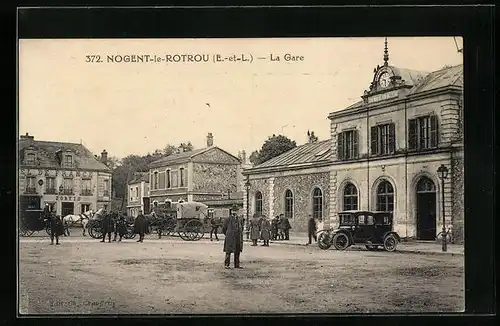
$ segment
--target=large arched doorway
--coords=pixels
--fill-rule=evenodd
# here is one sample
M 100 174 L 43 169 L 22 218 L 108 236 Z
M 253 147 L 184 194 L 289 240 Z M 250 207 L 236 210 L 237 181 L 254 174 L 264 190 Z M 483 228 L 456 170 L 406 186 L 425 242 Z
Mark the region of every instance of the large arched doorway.
M 421 240 L 434 240 L 436 236 L 436 190 L 434 182 L 426 177 L 422 177 L 418 182 L 416 187 L 417 209 L 417 238 Z

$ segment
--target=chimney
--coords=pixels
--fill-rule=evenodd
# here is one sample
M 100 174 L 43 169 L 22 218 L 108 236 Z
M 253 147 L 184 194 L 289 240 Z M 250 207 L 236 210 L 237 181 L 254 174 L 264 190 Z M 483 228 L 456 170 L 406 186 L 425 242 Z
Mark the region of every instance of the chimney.
M 107 164 L 108 158 L 108 154 L 106 150 L 104 149 L 101 153 L 101 162 L 105 164 L 106 166 Z
M 243 150 L 241 152 L 241 160 L 242 164 L 246 164 L 246 152 L 247 151 Z
M 184 149 L 181 145 L 178 149 L 179 153 L 183 153 L 184 151 Z
M 27 133 L 25 135 L 21 135 L 20 137 L 21 139 L 30 140 L 34 140 L 34 136 L 30 135 Z
M 317 141 L 319 139 L 314 135 L 314 131 L 309 132 L 309 130 L 307 134 L 308 136 L 308 143 L 313 143 Z
M 209 147 L 213 146 L 213 137 L 212 133 L 208 133 L 207 138 L 207 147 Z

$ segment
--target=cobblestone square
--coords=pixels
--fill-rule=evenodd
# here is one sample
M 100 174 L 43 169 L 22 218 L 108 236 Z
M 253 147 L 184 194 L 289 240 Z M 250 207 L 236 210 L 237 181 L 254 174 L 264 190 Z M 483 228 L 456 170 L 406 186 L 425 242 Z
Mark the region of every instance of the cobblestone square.
M 129 239 L 123 242 L 101 243 L 97 240 L 74 236 L 61 239 L 61 246 L 51 245 L 46 237 L 22 238 L 20 245 L 20 314 L 151 314 L 272 313 L 300 313 L 451 312 L 462 311 L 464 302 L 464 257 L 459 255 L 431 255 L 400 252 L 390 253 L 382 251 L 374 252 L 353 249 L 344 251 L 321 250 L 316 246 L 302 246 L 271 243 L 270 247 L 253 247 L 245 243 L 241 259 L 242 269 L 223 269 L 222 240 L 211 242 L 206 239 L 195 242 L 185 242 L 176 238 L 156 239 L 148 236 L 143 244 Z M 446 300 L 441 296 L 444 290 Z

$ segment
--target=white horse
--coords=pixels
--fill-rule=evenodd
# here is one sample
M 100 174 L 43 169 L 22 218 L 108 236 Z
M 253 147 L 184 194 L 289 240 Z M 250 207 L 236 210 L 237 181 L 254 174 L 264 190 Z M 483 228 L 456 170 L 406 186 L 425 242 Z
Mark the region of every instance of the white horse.
M 94 217 L 94 215 L 98 213 L 97 212 L 95 213 L 91 210 L 88 211 L 77 215 L 70 214 L 63 217 L 63 223 L 68 226 L 72 226 L 78 223 L 81 223 L 83 234 L 83 236 L 87 235 L 85 234 L 89 220 L 89 219 Z

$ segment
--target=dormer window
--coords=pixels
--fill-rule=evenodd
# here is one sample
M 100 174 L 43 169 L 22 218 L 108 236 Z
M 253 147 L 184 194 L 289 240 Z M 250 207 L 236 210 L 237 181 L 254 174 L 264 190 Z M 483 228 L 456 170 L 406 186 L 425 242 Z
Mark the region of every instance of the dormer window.
M 25 159 L 25 164 L 30 165 L 35 165 L 35 161 L 36 157 L 34 153 L 27 153 Z
M 70 154 L 65 154 L 64 157 L 63 162 L 63 166 L 68 167 L 72 167 L 73 165 L 73 156 Z

